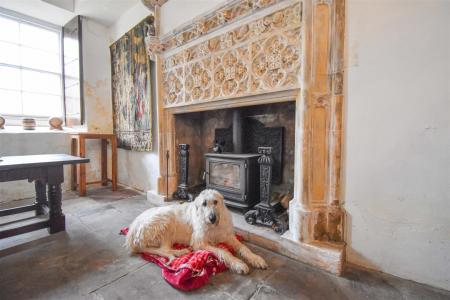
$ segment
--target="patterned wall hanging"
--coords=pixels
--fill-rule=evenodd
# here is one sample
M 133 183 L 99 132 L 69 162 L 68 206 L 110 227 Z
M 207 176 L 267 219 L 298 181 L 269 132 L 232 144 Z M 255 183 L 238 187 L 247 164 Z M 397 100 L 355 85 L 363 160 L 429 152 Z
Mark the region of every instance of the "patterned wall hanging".
M 119 147 L 124 149 L 140 151 L 152 151 L 152 118 L 151 95 L 150 66 L 150 61 L 147 54 L 144 40 L 146 35 L 151 33 L 153 26 L 152 17 L 148 17 L 138 24 L 110 46 L 112 78 L 112 89 L 113 111 L 114 131 L 117 136 Z

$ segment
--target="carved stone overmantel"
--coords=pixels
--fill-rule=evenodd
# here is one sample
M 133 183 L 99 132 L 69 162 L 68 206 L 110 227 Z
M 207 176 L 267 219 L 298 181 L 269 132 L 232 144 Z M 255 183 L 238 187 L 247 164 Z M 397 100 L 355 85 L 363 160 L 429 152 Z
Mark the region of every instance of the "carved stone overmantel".
M 254 20 L 242 22 L 243 24 L 233 29 L 225 31 L 165 57 L 163 69 L 164 85 L 164 107 L 170 107 L 186 105 L 204 101 L 212 101 L 298 88 L 299 84 L 298 75 L 300 70 L 301 20 L 301 6 L 299 2 L 293 1 L 284 1 L 284 7 Z

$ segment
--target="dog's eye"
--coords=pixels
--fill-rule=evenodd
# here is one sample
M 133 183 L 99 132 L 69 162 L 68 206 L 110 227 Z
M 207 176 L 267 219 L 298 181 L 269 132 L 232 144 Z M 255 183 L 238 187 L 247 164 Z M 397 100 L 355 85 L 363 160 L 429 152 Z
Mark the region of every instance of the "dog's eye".
M 205 200 L 202 204 L 203 206 L 207 206 L 207 202 Z
M 219 204 L 218 203 L 217 199 L 216 201 L 215 199 L 213 203 L 215 204 L 213 205 L 215 205 Z

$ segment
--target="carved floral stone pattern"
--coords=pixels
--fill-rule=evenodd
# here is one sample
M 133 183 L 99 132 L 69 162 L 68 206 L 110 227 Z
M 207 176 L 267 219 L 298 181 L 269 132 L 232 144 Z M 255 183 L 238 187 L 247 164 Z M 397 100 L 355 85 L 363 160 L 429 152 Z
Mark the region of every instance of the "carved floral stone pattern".
M 193 63 L 186 66 L 186 70 L 185 72 L 186 76 L 185 87 L 186 93 L 186 97 L 185 101 L 189 102 L 192 100 L 205 100 L 210 98 L 211 94 L 211 84 L 212 82 L 209 67 L 212 59 L 205 59 L 205 60 Z
M 252 64 L 253 78 L 251 90 L 255 91 L 271 89 L 286 86 L 294 86 L 297 82 L 297 76 L 300 66 L 300 57 L 298 45 L 300 41 L 295 38 L 300 36 L 299 30 L 295 30 L 284 35 L 279 35 L 271 37 L 264 41 L 257 41 L 252 44 L 252 55 L 253 59 Z M 294 39 L 290 41 L 289 36 L 293 37 Z
M 175 53 L 164 60 L 163 67 L 165 82 L 164 104 L 168 107 L 176 105 L 185 105 L 197 101 L 210 101 L 240 96 L 298 88 L 298 75 L 300 68 L 301 30 L 301 7 L 299 2 L 255 20 L 245 23 L 236 29 L 230 30 Z M 181 87 L 185 87 L 186 93 L 182 94 Z M 202 20 L 203 24 L 208 21 Z
M 162 43 L 165 50 L 169 50 L 181 46 L 198 38 L 203 35 L 251 14 L 261 9 L 266 8 L 282 1 L 283 0 L 239 0 L 226 4 L 221 8 L 216 11 L 211 13 L 180 30 L 162 39 Z M 150 0 L 142 0 L 146 2 Z
M 214 97 L 227 96 L 242 94 L 248 91 L 249 72 L 248 67 L 248 60 L 249 52 L 247 48 L 240 48 L 223 53 L 223 55 L 214 56 Z
M 165 81 L 164 88 L 165 102 L 167 105 L 174 104 L 182 102 L 183 96 L 183 85 L 182 81 L 183 73 L 182 68 L 178 68 L 164 74 L 164 83 Z

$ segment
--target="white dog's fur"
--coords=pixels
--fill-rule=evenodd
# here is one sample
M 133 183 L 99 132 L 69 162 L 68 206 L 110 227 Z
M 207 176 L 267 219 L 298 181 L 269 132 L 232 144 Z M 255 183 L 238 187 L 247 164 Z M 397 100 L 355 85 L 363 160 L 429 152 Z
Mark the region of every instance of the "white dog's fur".
M 176 250 L 171 248 L 174 243 L 190 245 L 195 250 L 208 250 L 212 252 L 228 266 L 234 272 L 244 274 L 250 272 L 247 264 L 227 251 L 215 246 L 220 242 L 224 242 L 233 248 L 235 252 L 252 266 L 258 268 L 268 268 L 263 258 L 255 254 L 243 244 L 236 239 L 234 232 L 230 213 L 224 204 L 223 197 L 220 193 L 214 190 L 209 189 L 201 192 L 199 196 L 192 202 L 179 205 L 152 208 L 145 211 L 136 218 L 129 227 L 126 244 L 131 253 L 146 252 L 166 257 L 171 261 L 175 257 L 189 252 L 189 249 Z

